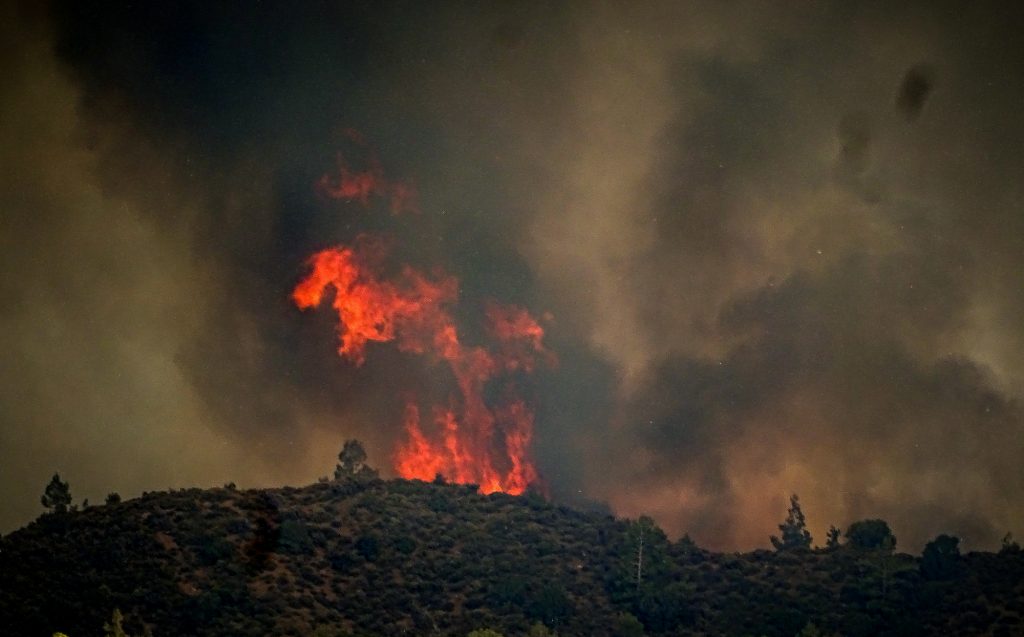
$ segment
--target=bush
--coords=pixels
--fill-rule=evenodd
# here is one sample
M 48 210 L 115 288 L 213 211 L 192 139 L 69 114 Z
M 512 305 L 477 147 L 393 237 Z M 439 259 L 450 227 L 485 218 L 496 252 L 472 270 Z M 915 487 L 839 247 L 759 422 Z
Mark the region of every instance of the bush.
M 553 584 L 547 584 L 532 598 L 527 607 L 527 617 L 532 620 L 538 620 L 550 627 L 557 627 L 572 615 L 573 607 L 563 589 Z
M 313 545 L 307 528 L 303 522 L 299 520 L 285 520 L 280 527 L 279 545 L 282 550 L 288 553 L 297 554 L 306 554 L 312 551 Z
M 645 633 L 643 624 L 631 613 L 625 612 L 617 616 L 616 621 L 616 628 L 613 634 L 622 637 L 643 637 Z
M 196 554 L 200 562 L 205 565 L 212 565 L 222 560 L 228 559 L 233 555 L 235 548 L 233 544 L 223 538 L 215 537 L 202 537 L 197 539 L 195 549 Z
M 869 519 L 852 523 L 845 533 L 849 546 L 856 549 L 865 550 L 894 549 L 896 545 L 896 539 L 886 522 L 880 519 Z
M 414 552 L 416 548 L 416 542 L 410 536 L 400 536 L 395 540 L 394 545 L 396 550 L 404 555 L 408 555 Z
M 959 559 L 960 555 L 958 546 L 960 539 L 954 536 L 942 534 L 926 545 L 922 555 L 920 570 L 923 577 L 934 580 L 948 579 L 956 575 L 959 568 Z
M 359 538 L 355 545 L 357 551 L 366 561 L 371 562 L 375 561 L 379 555 L 380 549 L 378 540 L 375 536 L 367 535 Z

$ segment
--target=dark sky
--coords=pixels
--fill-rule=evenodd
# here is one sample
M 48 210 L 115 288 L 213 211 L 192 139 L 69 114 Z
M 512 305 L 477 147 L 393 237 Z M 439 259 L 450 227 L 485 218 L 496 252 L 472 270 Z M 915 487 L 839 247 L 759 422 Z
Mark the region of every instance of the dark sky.
M 369 231 L 393 237 L 404 259 L 419 267 L 441 266 L 460 278 L 465 320 L 494 298 L 552 314 L 547 341 L 561 364 L 532 378 L 528 391 L 537 408 L 535 456 L 555 498 L 608 503 L 620 515 L 651 514 L 667 532 L 722 550 L 766 546 L 795 491 L 819 542 L 829 525 L 882 516 L 910 552 L 941 531 L 959 534 L 969 548 L 993 548 L 1006 531 L 1024 534 L 1024 155 L 1024 45 L 1021 14 L 995 4 L 822 2 L 769 4 L 588 2 L 404 3 L 57 3 L 42 10 L 12 3 L 0 17 L 0 494 L 0 530 L 7 532 L 38 516 L 41 488 L 58 469 L 78 499 L 184 486 L 304 484 L 330 472 L 343 439 L 359 436 L 386 475 L 401 428 L 401 391 L 437 389 L 437 367 L 384 347 L 359 369 L 335 355 L 330 313 L 302 314 L 288 302 L 309 253 Z M 367 207 L 319 197 L 313 185 L 351 145 L 349 127 L 365 135 L 388 175 L 416 183 L 423 214 L 392 216 L 379 201 Z

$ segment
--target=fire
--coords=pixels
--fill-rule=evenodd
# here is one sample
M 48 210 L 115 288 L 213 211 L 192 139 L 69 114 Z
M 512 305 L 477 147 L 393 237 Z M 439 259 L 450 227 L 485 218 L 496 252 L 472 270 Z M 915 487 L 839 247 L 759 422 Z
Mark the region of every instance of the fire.
M 427 356 L 449 368 L 457 388 L 446 406 L 432 406 L 430 423 L 423 425 L 419 407 L 413 400 L 407 404 L 404 417 L 405 439 L 395 451 L 395 470 L 401 477 L 432 480 L 439 474 L 452 482 L 477 484 L 483 493 L 500 491 L 518 495 L 539 479 L 529 454 L 535 416 L 527 404 L 515 394 L 514 375 L 533 372 L 539 363 L 554 364 L 555 356 L 543 346 L 544 328 L 523 308 L 490 302 L 485 310 L 486 330 L 494 346 L 464 345 L 450 309 L 458 302 L 458 279 L 437 269 L 430 277 L 409 266 L 402 267 L 396 276 L 385 279 L 383 265 L 388 253 L 382 242 L 362 234 L 351 246 L 339 246 L 320 251 L 309 258 L 309 271 L 292 292 L 293 302 L 302 310 L 321 306 L 330 288 L 334 291 L 332 305 L 338 317 L 338 354 L 358 366 L 364 363 L 371 344 L 393 342 L 400 351 Z M 366 203 L 380 187 L 375 167 L 365 174 L 343 173 L 334 185 L 325 179 L 334 194 Z M 484 395 L 489 383 L 504 379 L 506 398 L 499 404 L 489 404 Z M 388 190 L 393 196 L 402 189 L 391 183 Z
M 413 184 L 389 180 L 385 177 L 382 165 L 365 140 L 357 131 L 349 129 L 343 132 L 345 137 L 369 155 L 363 168 L 353 168 L 342 152 L 337 153 L 337 174 L 333 176 L 325 175 L 317 182 L 317 189 L 323 194 L 331 198 L 358 202 L 365 206 L 369 204 L 371 197 L 376 196 L 388 200 L 392 215 L 404 212 L 419 212 L 417 201 L 418 194 Z
M 382 281 L 372 271 L 373 256 L 370 251 L 378 248 L 368 237 L 360 236 L 354 247 L 338 247 L 317 252 L 310 260 L 311 272 L 293 291 L 292 299 L 301 310 L 320 305 L 327 288 L 332 287 L 335 292 L 333 306 L 338 315 L 340 345 L 337 353 L 358 365 L 364 363 L 366 346 L 369 341 L 386 342 L 397 340 L 400 350 L 420 353 L 424 352 L 426 331 L 436 328 L 445 329 L 452 320 L 442 306 L 455 300 L 457 293 L 457 282 L 451 277 L 430 280 L 410 268 L 404 268 L 396 282 Z

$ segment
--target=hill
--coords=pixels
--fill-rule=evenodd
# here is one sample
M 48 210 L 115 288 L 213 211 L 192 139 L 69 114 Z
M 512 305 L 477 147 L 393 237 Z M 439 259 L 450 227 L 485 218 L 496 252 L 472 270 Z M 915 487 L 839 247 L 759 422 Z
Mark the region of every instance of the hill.
M 72 637 L 97 635 L 115 607 L 123 612 L 128 633 L 164 636 L 309 635 L 319 636 L 464 635 L 475 629 L 492 628 L 508 636 L 544 633 L 540 624 L 561 635 L 761 635 L 790 637 L 798 633 L 860 635 L 1024 635 L 1024 558 L 1019 550 L 946 556 L 942 568 L 924 567 L 919 557 L 849 548 L 720 554 L 704 551 L 685 538 L 672 543 L 649 520 L 629 521 L 555 505 L 538 496 L 481 495 L 471 486 L 378 479 L 345 479 L 303 487 L 261 490 L 195 489 L 144 494 L 141 498 L 62 514 L 49 514 L 0 540 L 0 634 L 16 637 L 66 633 Z M 636 565 L 642 541 L 642 566 L 638 583 Z

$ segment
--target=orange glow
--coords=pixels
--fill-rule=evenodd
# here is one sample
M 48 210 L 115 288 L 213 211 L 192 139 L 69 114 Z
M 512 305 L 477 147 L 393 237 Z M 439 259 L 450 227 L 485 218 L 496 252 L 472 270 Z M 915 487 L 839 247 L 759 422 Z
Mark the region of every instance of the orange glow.
M 328 285 L 335 290 L 333 305 L 339 319 L 340 355 L 360 365 L 364 362 L 366 345 L 369 341 L 386 342 L 398 339 L 399 348 L 417 353 L 423 350 L 419 328 L 428 325 L 447 323 L 451 320 L 442 308 L 442 304 L 455 301 L 457 282 L 450 276 L 432 282 L 410 268 L 404 269 L 397 282 L 380 281 L 372 272 L 369 266 L 373 259 L 366 252 L 369 241 L 357 241 L 356 248 L 339 247 L 321 251 L 310 258 L 311 272 L 295 289 L 292 296 L 295 303 L 302 310 L 320 305 Z
M 344 136 L 355 145 L 368 153 L 366 165 L 360 168 L 353 168 L 341 151 L 337 155 L 337 173 L 333 175 L 323 175 L 317 183 L 317 190 L 328 197 L 348 201 L 357 201 L 364 206 L 369 205 L 371 197 L 376 196 L 387 200 L 392 214 L 406 212 L 419 213 L 417 190 L 413 184 L 387 179 L 381 164 L 362 135 L 350 129 L 343 132 Z
M 486 310 L 488 332 L 498 345 L 493 349 L 464 345 L 449 309 L 457 301 L 458 281 L 440 271 L 431 278 L 406 265 L 393 280 L 383 280 L 379 270 L 386 253 L 380 242 L 361 235 L 352 247 L 340 246 L 321 251 L 309 259 L 310 272 L 295 288 L 291 297 L 300 310 L 320 306 L 329 287 L 335 292 L 332 305 L 338 316 L 339 355 L 358 365 L 364 364 L 370 343 L 394 342 L 400 351 L 428 355 L 449 367 L 458 390 L 446 408 L 433 407 L 433 425 L 427 433 L 420 423 L 420 409 L 414 402 L 405 406 L 405 439 L 395 451 L 395 470 L 401 477 L 433 480 L 438 473 L 451 482 L 477 484 L 483 493 L 501 491 L 519 495 L 539 478 L 529 453 L 534 417 L 526 403 L 515 395 L 514 386 L 509 381 L 506 402 L 493 407 L 484 400 L 486 385 L 500 375 L 512 371 L 532 372 L 538 362 L 554 363 L 554 356 L 543 347 L 543 328 L 522 308 L 492 304 Z
M 489 331 L 500 344 L 505 365 L 510 371 L 520 369 L 529 373 L 534 370 L 538 361 L 551 365 L 556 364 L 556 357 L 543 346 L 544 329 L 538 323 L 525 309 L 515 306 L 502 306 L 491 302 L 486 309 Z

